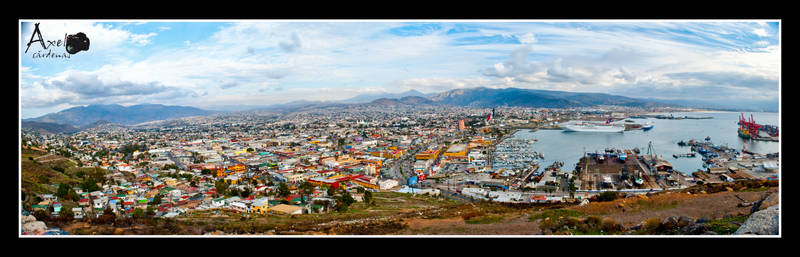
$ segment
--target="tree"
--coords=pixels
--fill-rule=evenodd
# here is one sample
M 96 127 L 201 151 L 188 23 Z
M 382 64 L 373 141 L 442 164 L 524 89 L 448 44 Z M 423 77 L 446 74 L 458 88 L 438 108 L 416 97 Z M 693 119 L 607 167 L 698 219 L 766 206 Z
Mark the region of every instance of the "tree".
M 155 216 L 155 214 L 154 207 L 151 205 L 152 206 L 148 206 L 145 212 L 145 214 L 147 217 L 151 217 Z
M 136 219 L 144 218 L 145 216 L 145 212 L 140 208 L 136 208 L 133 213 L 133 217 Z
M 154 200 L 150 203 L 152 203 L 152 205 L 157 205 L 161 204 L 162 200 L 162 198 L 160 194 L 156 194 L 158 195 L 154 196 Z
M 333 197 L 335 194 L 335 188 L 331 186 L 329 186 L 326 191 L 326 192 L 329 197 Z
M 39 209 L 35 211 L 34 210 L 33 215 L 37 221 L 44 221 L 50 218 L 47 212 L 43 210 Z
M 69 186 L 70 185 L 68 185 L 64 183 L 60 183 L 58 187 L 56 195 L 60 198 L 64 199 L 69 197 L 69 191 L 71 190 Z
M 616 199 L 618 195 L 617 192 L 611 191 L 606 191 L 597 195 L 597 200 L 600 201 L 612 201 Z
M 90 176 L 82 183 L 81 184 L 82 189 L 87 192 L 91 192 L 99 190 L 99 188 L 96 183 L 93 177 Z
M 226 183 L 222 180 L 218 180 L 215 182 L 215 186 L 217 194 L 224 194 L 226 189 L 228 188 L 228 184 Z
M 310 183 L 307 181 L 303 181 L 305 182 L 301 183 L 300 188 L 301 199 L 302 203 L 306 203 L 308 201 L 305 199 L 313 193 L 314 186 Z
M 342 196 L 341 198 L 342 202 L 349 206 L 350 205 L 355 202 L 355 200 L 350 193 L 345 190 L 342 191 Z
M 278 189 L 278 195 L 282 197 L 286 197 L 290 195 L 290 191 L 288 187 L 284 182 L 280 182 Z
M 368 204 L 369 205 L 374 205 L 374 201 L 373 196 L 371 191 L 365 191 L 364 196 L 364 202 Z

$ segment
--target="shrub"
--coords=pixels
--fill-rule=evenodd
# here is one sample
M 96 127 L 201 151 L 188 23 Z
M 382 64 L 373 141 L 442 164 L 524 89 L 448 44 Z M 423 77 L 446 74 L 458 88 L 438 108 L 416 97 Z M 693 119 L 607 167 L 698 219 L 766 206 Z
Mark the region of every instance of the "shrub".
M 555 228 L 558 228 L 560 224 L 554 219 L 544 219 L 543 221 L 539 223 L 539 227 L 544 230 Z
M 588 216 L 584 221 L 584 223 L 588 225 L 592 228 L 598 228 L 602 224 L 602 220 L 600 217 L 594 216 Z
M 608 219 L 603 220 L 602 227 L 602 228 L 605 233 L 612 234 L 622 232 L 623 228 L 621 224 L 616 223 L 613 219 L 608 218 Z
M 576 228 L 582 224 L 584 222 L 580 219 L 575 217 L 569 217 L 564 220 L 564 225 L 568 225 L 567 226 L 572 228 Z
M 462 215 L 462 217 L 465 221 L 470 219 L 473 218 L 478 217 L 483 215 L 483 214 L 477 211 L 471 211 L 473 212 L 469 212 Z
M 606 191 L 597 195 L 597 201 L 602 201 L 600 202 L 607 201 L 612 201 L 618 198 L 618 193 L 613 191 Z
M 650 218 L 646 220 L 643 225 L 643 229 L 649 231 L 655 231 L 659 228 L 660 224 L 660 220 L 656 218 Z

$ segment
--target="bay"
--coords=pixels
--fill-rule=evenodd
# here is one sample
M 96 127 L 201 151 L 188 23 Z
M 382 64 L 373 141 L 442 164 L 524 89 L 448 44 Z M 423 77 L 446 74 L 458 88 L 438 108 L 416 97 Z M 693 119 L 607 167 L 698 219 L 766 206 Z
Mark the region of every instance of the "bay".
M 727 145 L 741 152 L 743 145 L 750 151 L 763 154 L 780 152 L 780 142 L 751 141 L 740 138 L 737 133 L 739 112 L 677 112 L 672 114 L 676 116 L 703 117 L 714 117 L 710 119 L 687 119 L 679 120 L 657 119 L 632 119 L 636 123 L 643 124 L 648 121 L 654 122 L 654 128 L 648 131 L 638 130 L 626 131 L 622 133 L 568 132 L 561 130 L 540 130 L 533 132 L 526 129 L 514 133 L 514 138 L 531 139 L 539 140 L 530 146 L 536 151 L 543 153 L 545 158 L 542 162 L 542 167 L 546 167 L 556 161 L 564 161 L 564 170 L 571 171 L 575 166 L 580 157 L 589 152 L 603 152 L 606 148 L 627 149 L 639 148 L 642 155 L 647 153 L 648 143 L 652 142 L 655 152 L 673 165 L 674 169 L 688 174 L 702 168 L 702 156 L 691 158 L 672 158 L 673 154 L 687 153 L 691 152 L 690 147 L 681 147 L 676 144 L 681 140 L 688 141 L 692 139 L 702 142 L 708 136 L 715 145 Z M 779 125 L 779 113 L 751 113 L 758 124 Z M 750 112 L 744 114 L 749 117 Z

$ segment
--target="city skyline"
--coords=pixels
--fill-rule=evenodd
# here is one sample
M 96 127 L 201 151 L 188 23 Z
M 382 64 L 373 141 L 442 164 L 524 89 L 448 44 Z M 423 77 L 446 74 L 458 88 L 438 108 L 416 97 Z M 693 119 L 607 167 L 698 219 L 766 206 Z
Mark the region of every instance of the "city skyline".
M 743 21 L 605 21 L 577 22 L 555 21 L 320 21 L 146 22 L 34 21 L 20 22 L 20 98 L 22 118 L 30 118 L 76 106 L 91 104 L 116 104 L 131 105 L 145 103 L 192 106 L 207 109 L 230 105 L 261 106 L 300 100 L 325 101 L 346 99 L 360 94 L 381 93 L 398 93 L 413 89 L 425 93 L 476 87 L 505 88 L 510 87 L 581 92 L 598 92 L 633 97 L 672 100 L 692 100 L 758 102 L 778 102 L 780 71 L 780 22 L 763 20 Z M 39 23 L 44 40 L 56 40 L 66 33 L 84 32 L 92 42 L 90 50 L 62 59 L 36 59 L 30 54 L 43 49 L 34 45 L 25 53 L 34 23 Z

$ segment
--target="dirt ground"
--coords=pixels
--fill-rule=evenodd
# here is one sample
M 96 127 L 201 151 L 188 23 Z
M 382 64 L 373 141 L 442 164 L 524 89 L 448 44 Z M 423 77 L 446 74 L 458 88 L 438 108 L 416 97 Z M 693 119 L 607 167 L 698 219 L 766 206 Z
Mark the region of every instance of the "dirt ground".
M 649 218 L 663 219 L 670 216 L 678 216 L 685 215 L 695 219 L 703 217 L 711 219 L 720 219 L 728 215 L 736 216 L 749 214 L 751 206 L 740 207 L 736 206 L 742 201 L 735 196 L 738 196 L 748 202 L 756 201 L 770 192 L 777 192 L 778 188 L 771 188 L 765 191 L 755 192 L 722 192 L 711 194 L 697 194 L 675 193 L 659 195 L 650 197 L 646 200 L 637 197 L 617 200 L 610 202 L 591 203 L 587 205 L 567 208 L 590 215 L 596 215 L 611 218 L 627 227 L 636 225 Z M 639 204 L 639 200 L 648 203 L 654 203 L 649 205 Z M 617 208 L 620 203 L 625 207 Z M 677 204 L 671 204 L 676 200 Z
M 403 230 L 397 232 L 398 235 L 533 235 L 539 233 L 539 229 L 536 222 L 529 222 L 527 218 L 523 215 L 509 215 L 512 217 L 506 217 L 500 222 L 485 224 L 467 224 L 463 218 L 459 217 L 455 217 L 440 219 L 409 219 L 404 223 L 408 226 Z
M 721 219 L 729 215 L 732 216 L 749 215 L 750 206 L 738 207 L 739 202 L 751 202 L 759 200 L 768 193 L 777 192 L 779 188 L 770 188 L 763 191 L 749 192 L 745 191 L 733 192 L 721 192 L 710 194 L 691 194 L 675 192 L 644 197 L 636 197 L 621 199 L 609 202 L 593 202 L 584 206 L 575 206 L 564 208 L 582 213 L 584 218 L 592 215 L 604 218 L 610 218 L 626 227 L 633 227 L 650 218 L 655 218 L 662 220 L 670 216 L 680 216 L 685 215 L 695 219 L 703 218 L 712 219 Z M 393 234 L 404 235 L 535 235 L 540 234 L 539 221 L 529 221 L 528 217 L 540 213 L 536 208 L 525 211 L 513 212 L 499 214 L 506 216 L 501 221 L 485 224 L 467 224 L 463 217 L 450 215 L 440 218 L 413 218 L 405 220 L 406 228 Z

